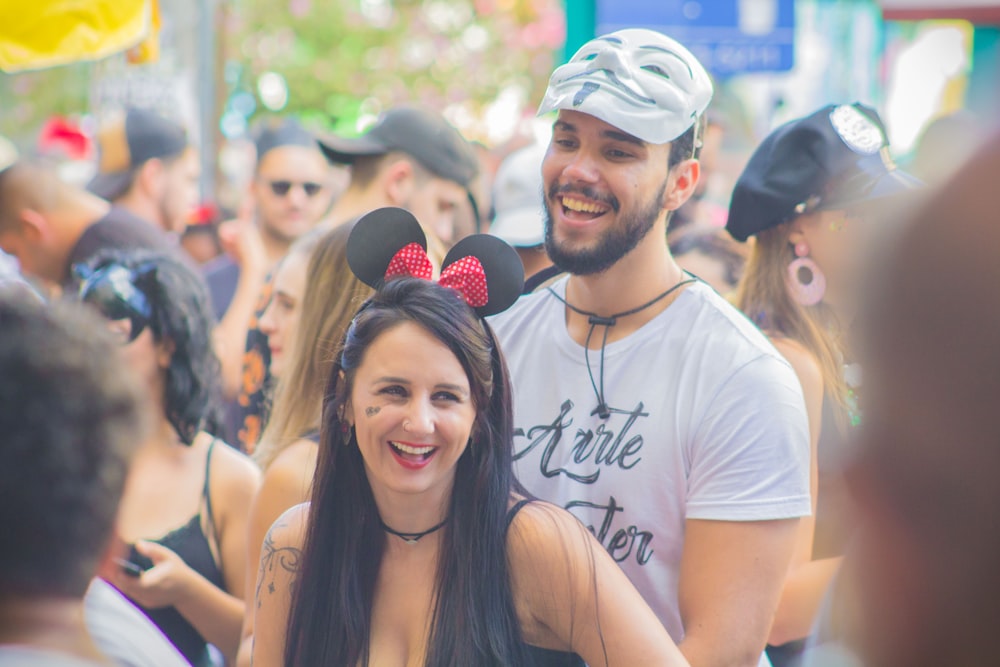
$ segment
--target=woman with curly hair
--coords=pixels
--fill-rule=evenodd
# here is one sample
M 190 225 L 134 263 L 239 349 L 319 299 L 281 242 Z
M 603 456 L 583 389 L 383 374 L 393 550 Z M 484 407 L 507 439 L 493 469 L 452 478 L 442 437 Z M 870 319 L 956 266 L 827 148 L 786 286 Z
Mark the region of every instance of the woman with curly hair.
M 229 660 L 236 654 L 244 608 L 245 545 L 248 507 L 258 485 L 258 472 L 251 461 L 208 433 L 218 393 L 219 366 L 211 347 L 212 317 L 203 283 L 187 266 L 172 257 L 136 252 L 101 256 L 78 272 L 83 277 L 80 298 L 99 309 L 120 341 L 123 356 L 145 386 L 153 422 L 149 436 L 138 446 L 121 505 L 117 532 L 130 548 L 125 558 L 101 574 L 137 604 L 195 667 L 214 664 L 207 644 L 215 645 Z

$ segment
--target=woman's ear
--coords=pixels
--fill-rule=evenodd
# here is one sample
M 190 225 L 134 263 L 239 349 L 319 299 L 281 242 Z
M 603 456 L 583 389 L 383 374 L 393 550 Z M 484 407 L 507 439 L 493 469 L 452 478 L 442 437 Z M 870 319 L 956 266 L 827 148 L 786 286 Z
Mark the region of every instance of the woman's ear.
M 352 427 L 356 422 L 353 405 L 346 381 L 346 376 L 342 369 L 338 373 L 338 383 L 345 395 L 338 412 L 338 420 L 346 423 Z
M 821 217 L 822 213 L 818 211 L 812 211 L 798 216 L 788 223 L 789 227 L 789 231 L 788 242 L 793 246 L 803 243 L 808 243 L 808 237 L 807 230 L 815 227 Z
M 172 339 L 164 338 L 156 346 L 157 362 L 161 369 L 169 369 L 176 347 Z

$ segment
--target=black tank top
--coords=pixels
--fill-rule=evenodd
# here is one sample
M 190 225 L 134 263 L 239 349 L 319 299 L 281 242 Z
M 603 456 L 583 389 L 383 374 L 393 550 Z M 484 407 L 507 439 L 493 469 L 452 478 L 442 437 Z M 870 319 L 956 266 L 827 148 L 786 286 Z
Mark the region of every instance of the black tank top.
M 543 648 L 524 643 L 525 655 L 528 659 L 527 667 L 585 667 L 584 661 L 575 653 Z M 514 504 L 508 512 L 506 526 L 508 530 L 511 523 L 518 512 L 532 500 L 523 499 Z
M 185 525 L 154 541 L 174 551 L 187 565 L 200 574 L 219 589 L 225 590 L 223 575 L 214 557 L 207 537 L 201 527 L 201 513 L 199 512 Z M 173 607 L 149 609 L 136 604 L 164 634 L 194 667 L 211 667 L 212 663 L 207 647 L 207 642 L 193 626 Z M 210 498 L 210 462 L 216 439 L 208 447 L 202 496 L 204 502 L 208 528 L 216 545 L 218 545 Z M 129 559 L 144 567 L 150 567 L 153 563 L 133 548 Z

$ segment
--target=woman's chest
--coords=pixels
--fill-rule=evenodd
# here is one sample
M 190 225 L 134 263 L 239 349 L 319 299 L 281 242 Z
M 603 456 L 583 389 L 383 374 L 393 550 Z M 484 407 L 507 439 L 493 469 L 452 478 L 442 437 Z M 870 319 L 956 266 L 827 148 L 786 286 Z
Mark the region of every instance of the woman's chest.
M 383 563 L 376 586 L 372 616 L 369 667 L 423 667 L 426 658 L 433 612 L 436 583 L 436 563 L 431 559 L 425 559 L 414 553 L 413 557 L 397 559 L 388 556 Z

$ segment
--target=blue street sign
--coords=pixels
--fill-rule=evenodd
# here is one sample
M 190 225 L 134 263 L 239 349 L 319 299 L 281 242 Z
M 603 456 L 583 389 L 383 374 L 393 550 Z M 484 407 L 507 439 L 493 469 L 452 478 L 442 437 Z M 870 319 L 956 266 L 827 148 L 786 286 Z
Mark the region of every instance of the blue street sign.
M 722 76 L 751 72 L 790 71 L 794 61 L 794 0 L 597 0 L 595 33 L 599 35 L 628 27 L 644 27 L 659 31 L 675 39 L 689 49 L 713 75 Z

